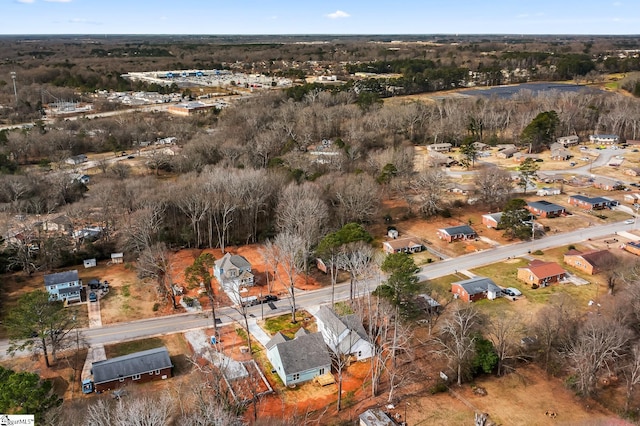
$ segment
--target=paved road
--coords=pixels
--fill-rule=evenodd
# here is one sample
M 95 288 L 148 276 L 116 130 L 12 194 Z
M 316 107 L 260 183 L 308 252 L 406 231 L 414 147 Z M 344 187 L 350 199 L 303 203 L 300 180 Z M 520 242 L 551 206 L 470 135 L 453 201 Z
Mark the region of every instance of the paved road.
M 420 281 L 451 274 L 458 270 L 472 269 L 484 265 L 498 262 L 507 258 L 520 256 L 532 251 L 570 244 L 579 241 L 604 237 L 619 232 L 633 230 L 634 224 L 616 223 L 590 227 L 562 234 L 550 235 L 535 241 L 518 243 L 486 250 L 431 264 L 424 266 L 419 273 Z M 204 312 L 195 314 L 182 314 L 104 326 L 99 328 L 81 330 L 89 344 L 107 344 L 179 332 L 212 326 L 210 314 Z M 296 296 L 298 308 L 305 309 L 331 301 L 331 287 L 313 291 L 298 292 Z M 290 312 L 291 308 L 287 298 L 274 303 L 275 311 L 265 304 L 248 308 L 249 315 L 255 318 L 271 316 Z M 243 318 L 232 307 L 221 307 L 216 311 L 222 325 L 238 322 Z M 335 301 L 345 300 L 349 298 L 349 283 L 341 283 L 336 286 Z M 8 342 L 4 339 L 0 344 L 0 359 L 5 358 Z M 372 291 L 378 279 L 364 283 L 370 288 L 363 288 L 361 292 Z

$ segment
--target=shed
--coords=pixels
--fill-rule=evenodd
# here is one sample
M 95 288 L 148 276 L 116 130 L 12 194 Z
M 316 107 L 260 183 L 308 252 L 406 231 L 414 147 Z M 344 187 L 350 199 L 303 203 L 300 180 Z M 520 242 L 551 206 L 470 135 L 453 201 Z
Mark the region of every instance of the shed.
M 91 259 L 85 259 L 83 260 L 84 268 L 90 268 L 95 267 L 97 266 L 97 262 L 95 258 Z
M 120 264 L 124 263 L 123 253 L 121 252 L 119 253 L 112 253 L 111 256 L 111 262 L 114 264 Z

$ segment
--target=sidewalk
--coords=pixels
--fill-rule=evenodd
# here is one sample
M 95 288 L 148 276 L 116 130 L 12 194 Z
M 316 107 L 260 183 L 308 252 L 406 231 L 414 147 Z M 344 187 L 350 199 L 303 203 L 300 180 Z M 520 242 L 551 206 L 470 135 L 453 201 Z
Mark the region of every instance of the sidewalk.
M 249 330 L 252 336 L 258 341 L 266 348 L 266 344 L 272 339 L 257 323 L 256 319 L 252 318 L 248 320 Z

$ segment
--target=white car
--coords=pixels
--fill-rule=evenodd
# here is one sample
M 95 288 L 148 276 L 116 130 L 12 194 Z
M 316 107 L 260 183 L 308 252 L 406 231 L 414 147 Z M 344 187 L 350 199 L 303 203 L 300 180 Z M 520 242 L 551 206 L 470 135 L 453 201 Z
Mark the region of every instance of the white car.
M 623 222 L 626 224 L 634 224 L 635 220 L 633 219 L 628 219 Z
M 508 296 L 514 297 L 521 296 L 522 294 L 518 289 L 511 287 L 507 288 L 502 289 L 502 293 L 507 295 Z

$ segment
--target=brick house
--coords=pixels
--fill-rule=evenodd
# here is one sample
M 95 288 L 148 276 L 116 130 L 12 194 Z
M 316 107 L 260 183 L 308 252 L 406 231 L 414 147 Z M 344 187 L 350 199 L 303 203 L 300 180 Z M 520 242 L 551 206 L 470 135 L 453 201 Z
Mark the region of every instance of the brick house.
M 160 347 L 106 360 L 97 361 L 92 364 L 92 368 L 93 380 L 96 392 L 102 392 L 107 390 L 114 389 L 132 383 L 142 383 L 159 380 L 164 380 L 172 376 L 172 364 L 166 347 Z
M 560 216 L 566 214 L 565 208 L 556 204 L 542 200 L 537 201 L 528 202 L 525 208 L 535 215 L 544 218 L 551 218 Z
M 451 290 L 455 297 L 459 298 L 467 302 L 471 302 L 486 299 L 493 300 L 502 295 L 501 289 L 489 278 L 479 276 L 470 279 L 451 283 Z
M 535 284 L 542 287 L 561 280 L 565 277 L 566 271 L 561 266 L 554 262 L 546 262 L 538 260 L 534 260 L 526 267 L 518 268 L 517 278 L 526 283 L 531 285 Z
M 611 201 L 605 198 L 601 197 L 589 197 L 582 195 L 573 195 L 568 197 L 568 204 L 579 207 L 586 210 L 600 210 L 609 207 Z
M 603 177 L 596 177 L 592 184 L 594 188 L 611 191 L 614 190 L 621 185 L 620 181 L 609 178 Z
M 482 224 L 487 226 L 489 228 L 497 229 L 501 220 L 502 212 L 499 212 L 495 213 L 482 215 Z
M 420 242 L 415 239 L 411 238 L 404 238 L 402 239 L 396 239 L 388 241 L 383 242 L 383 248 L 384 252 L 388 254 L 399 253 L 411 253 L 422 252 L 423 246 Z
M 595 250 L 587 252 L 581 252 L 577 250 L 570 250 L 564 254 L 564 262 L 568 265 L 573 267 L 587 274 L 594 275 L 600 272 L 601 266 L 613 255 L 607 250 Z
M 439 238 L 448 242 L 452 242 L 462 240 L 474 239 L 477 238 L 477 234 L 469 225 L 465 225 L 451 227 L 438 229 L 437 234 Z

